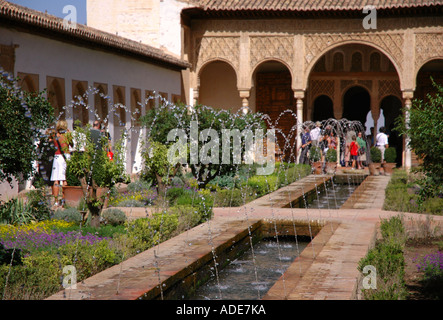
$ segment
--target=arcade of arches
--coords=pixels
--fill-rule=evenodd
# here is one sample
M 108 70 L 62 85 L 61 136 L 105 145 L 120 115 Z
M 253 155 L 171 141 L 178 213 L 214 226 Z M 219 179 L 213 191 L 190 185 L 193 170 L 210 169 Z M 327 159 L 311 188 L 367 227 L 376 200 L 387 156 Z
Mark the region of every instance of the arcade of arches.
M 339 119 L 358 120 L 365 126 L 366 134 L 370 136 L 370 128 L 379 128 L 383 125 L 390 133 L 390 144 L 397 148 L 397 164 L 409 168 L 416 164 L 414 154 L 406 146 L 406 137 L 399 136 L 392 130 L 395 120 L 401 113 L 404 107 L 409 108 L 413 98 L 423 98 L 427 92 L 432 92 L 431 76 L 441 84 L 443 80 L 443 47 L 435 47 L 430 41 L 428 45 L 436 50 L 424 50 L 413 60 L 407 50 L 407 46 L 399 45 L 395 36 L 381 39 L 380 34 L 351 36 L 347 34 L 335 37 L 325 35 L 325 40 L 321 39 L 313 44 L 311 39 L 322 35 L 255 37 L 251 35 L 240 34 L 237 45 L 234 36 L 226 37 L 210 34 L 197 39 L 198 45 L 196 56 L 193 93 L 194 102 L 210 105 L 217 108 L 229 108 L 235 111 L 246 107 L 253 111 L 267 113 L 274 121 L 284 110 L 291 110 L 301 122 L 324 120 L 331 118 Z M 296 125 L 294 118 L 278 119 L 283 131 L 288 132 Z M 296 44 L 304 43 L 305 52 L 298 52 Z M 443 36 L 440 32 L 435 39 L 443 44 Z M 421 39 L 421 35 L 417 34 L 415 39 Z M 350 39 L 343 45 L 344 39 Z M 300 142 L 298 135 L 294 138 Z M 223 46 L 224 50 L 216 50 Z M 296 58 L 302 53 L 301 59 Z

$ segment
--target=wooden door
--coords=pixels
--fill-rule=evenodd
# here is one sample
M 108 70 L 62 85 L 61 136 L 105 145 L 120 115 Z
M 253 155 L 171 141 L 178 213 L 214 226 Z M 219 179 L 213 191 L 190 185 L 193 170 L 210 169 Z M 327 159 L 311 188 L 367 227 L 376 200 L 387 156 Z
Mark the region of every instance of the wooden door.
M 296 112 L 295 101 L 293 91 L 291 88 L 291 76 L 289 72 L 267 72 L 265 73 L 257 73 L 256 82 L 257 86 L 256 103 L 257 112 L 269 115 L 273 125 L 275 126 L 278 145 L 278 149 L 284 152 L 284 160 L 294 162 L 296 132 L 291 132 L 291 128 L 296 125 L 296 120 L 295 116 Z M 289 109 L 291 112 L 284 112 Z M 289 141 L 289 146 L 285 143 Z

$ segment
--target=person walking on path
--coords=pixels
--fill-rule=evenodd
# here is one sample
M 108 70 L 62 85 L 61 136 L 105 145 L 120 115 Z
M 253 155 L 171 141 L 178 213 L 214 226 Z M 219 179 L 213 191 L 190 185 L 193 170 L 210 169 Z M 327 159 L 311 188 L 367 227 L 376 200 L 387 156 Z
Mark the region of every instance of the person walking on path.
M 388 142 L 388 136 L 387 136 L 385 127 L 381 127 L 379 130 L 379 132 L 376 137 L 376 147 L 380 149 L 381 153 L 381 161 L 384 162 L 384 154 L 385 150 L 389 147 Z
M 63 205 L 63 200 L 59 202 L 60 189 L 67 185 L 66 176 L 67 161 L 70 156 L 70 146 L 73 147 L 72 141 L 71 134 L 68 128 L 67 122 L 64 120 L 59 120 L 56 125 L 56 131 L 52 137 L 53 143 L 56 149 L 54 155 L 52 170 L 50 179 L 53 183 L 52 188 L 52 194 L 54 198 L 54 205 L 56 206 Z

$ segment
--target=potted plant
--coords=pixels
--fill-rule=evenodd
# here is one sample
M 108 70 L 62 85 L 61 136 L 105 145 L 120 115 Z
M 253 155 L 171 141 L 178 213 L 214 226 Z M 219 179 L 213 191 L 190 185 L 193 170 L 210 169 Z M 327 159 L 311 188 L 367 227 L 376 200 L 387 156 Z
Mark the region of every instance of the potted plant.
M 381 150 L 374 146 L 370 148 L 371 163 L 370 161 L 369 165 L 370 175 L 379 175 L 379 171 L 381 166 Z
M 71 169 L 70 160 L 67 161 L 66 176 L 67 186 L 63 186 L 63 196 L 65 203 L 70 207 L 77 207 L 84 195 L 83 192 L 80 181 L 74 174 Z
M 311 161 L 314 174 L 321 174 L 322 172 L 321 152 L 321 149 L 317 146 L 312 146 L 310 150 L 310 154 L 309 157 Z
M 397 156 L 396 150 L 394 147 L 390 147 L 386 149 L 384 155 L 385 163 L 383 163 L 383 165 L 384 173 L 390 175 L 392 174 L 393 170 L 396 166 L 396 161 L 395 163 Z
M 330 148 L 326 153 L 326 173 L 329 174 L 335 174 L 337 166 L 337 150 L 332 148 Z
M 128 180 L 123 159 L 124 151 L 122 142 L 124 135 L 120 141 L 117 141 L 114 147 L 114 158 L 112 161 L 108 158 L 106 150 L 104 147 L 108 141 L 106 137 L 103 137 L 101 143 L 96 144 L 91 140 L 90 130 L 78 128 L 85 136 L 85 152 L 74 152 L 68 162 L 73 174 L 79 179 L 83 193 L 83 197 L 91 218 L 90 225 L 96 228 L 100 226 L 100 215 L 105 206 L 110 189 L 118 182 L 123 182 Z

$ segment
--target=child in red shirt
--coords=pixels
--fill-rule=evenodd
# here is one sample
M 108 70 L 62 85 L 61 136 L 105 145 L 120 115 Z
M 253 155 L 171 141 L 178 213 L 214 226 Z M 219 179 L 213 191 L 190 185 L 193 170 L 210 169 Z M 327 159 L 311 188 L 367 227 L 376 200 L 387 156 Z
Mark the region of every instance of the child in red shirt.
M 358 158 L 358 152 L 359 146 L 357 142 L 356 141 L 356 135 L 352 136 L 352 141 L 350 145 L 350 153 L 352 161 L 352 168 L 353 170 L 357 162 Z

